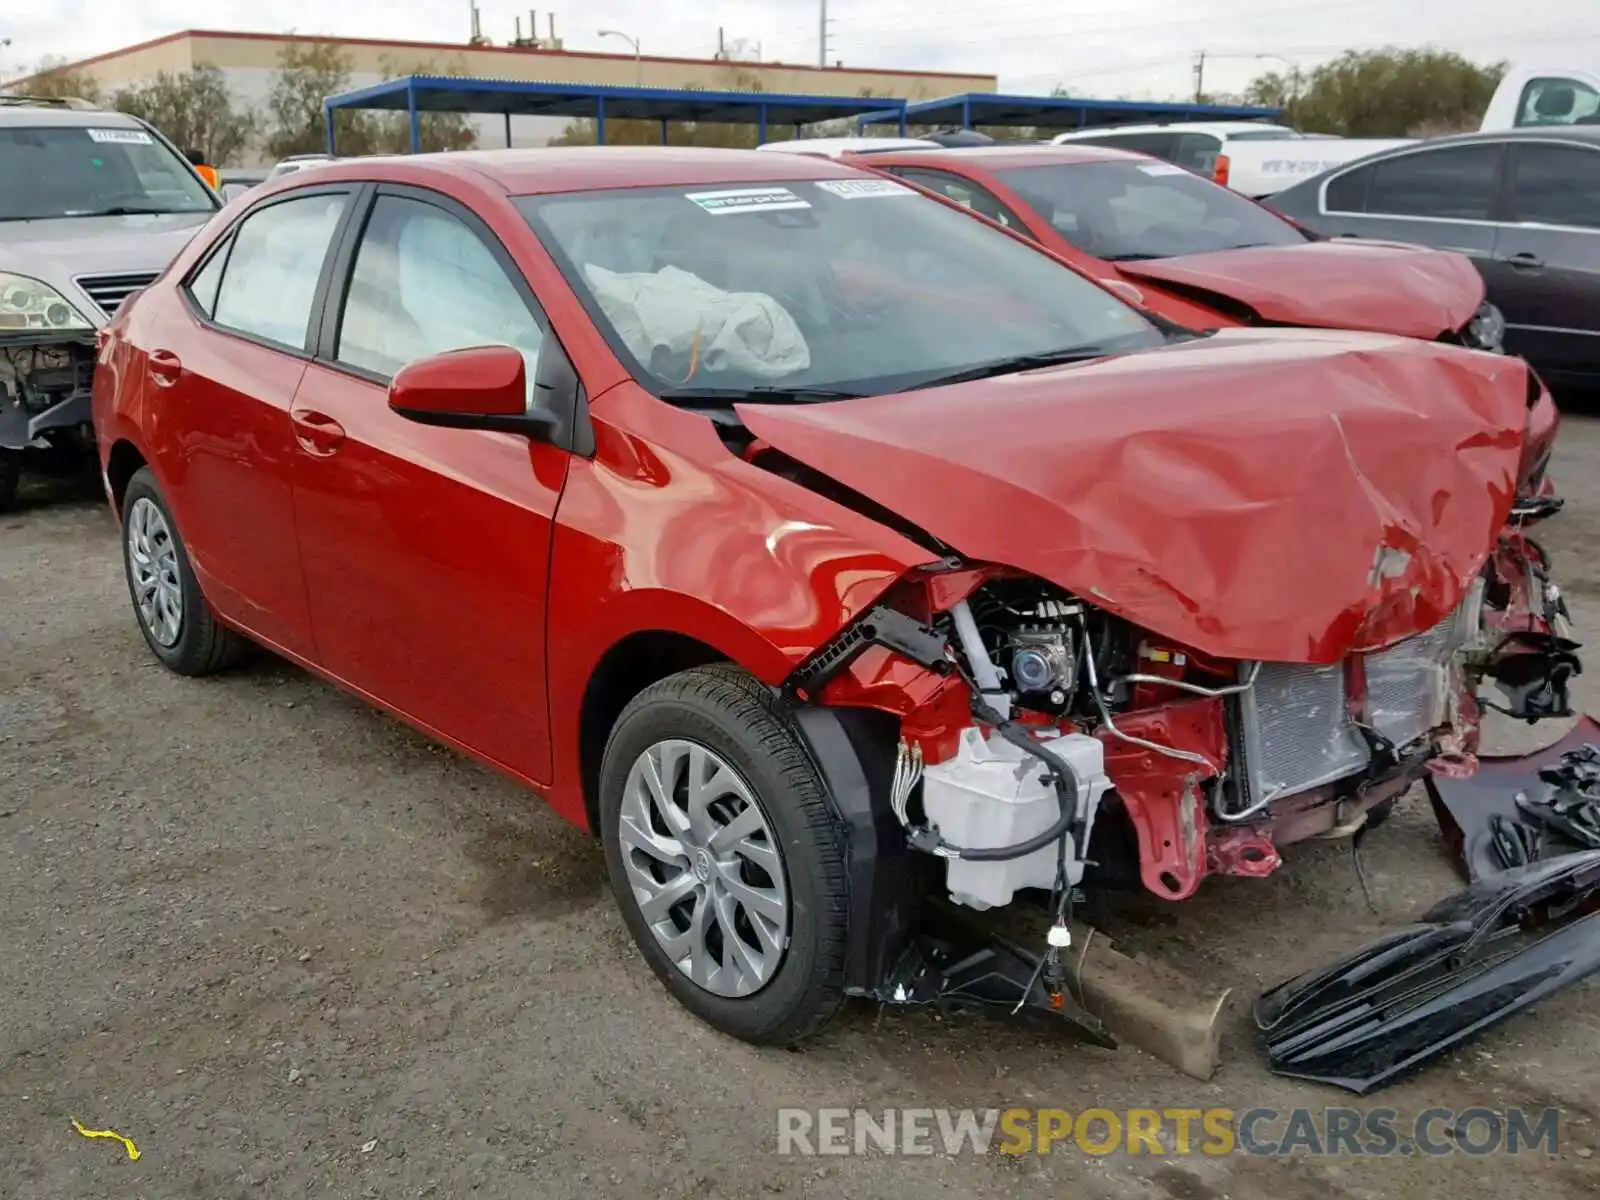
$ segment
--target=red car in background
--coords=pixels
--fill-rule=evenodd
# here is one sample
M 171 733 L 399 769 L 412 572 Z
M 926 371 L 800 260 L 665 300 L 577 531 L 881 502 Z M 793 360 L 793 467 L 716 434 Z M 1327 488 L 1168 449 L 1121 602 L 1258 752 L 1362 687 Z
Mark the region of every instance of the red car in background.
M 1471 768 L 1479 683 L 1505 675 L 1503 622 L 1523 629 L 1511 705 L 1530 718 L 1561 713 L 1572 660 L 1543 558 L 1501 535 L 1514 504 L 1539 484 L 1550 431 L 1528 427 L 1544 391 L 1522 361 L 1426 341 L 1351 332 L 1232 328 L 1202 336 L 1160 323 L 1034 247 L 885 176 L 820 158 L 710 150 L 610 147 L 341 161 L 266 183 L 216 217 L 102 337 L 93 406 L 107 495 L 121 525 L 131 609 L 150 651 L 176 673 L 201 676 L 233 662 L 247 641 L 267 647 L 521 781 L 602 839 L 613 890 L 638 948 L 678 1000 L 718 1028 L 757 1042 L 790 1042 L 820 1028 L 849 993 L 911 1003 L 964 999 L 1072 1014 L 1059 938 L 1034 921 L 1035 958 L 1011 993 L 995 995 L 990 966 L 964 978 L 908 969 L 931 896 L 972 911 L 1042 896 L 1061 935 L 1074 894 L 1127 883 L 1182 900 L 1210 874 L 1266 875 L 1286 844 L 1360 824 L 1434 765 Z
M 1468 257 L 1450 252 L 1390 242 L 1324 240 L 1236 193 L 1165 161 L 1113 148 L 1064 144 L 886 151 L 854 156 L 853 161 L 941 194 L 1051 250 L 1093 278 L 1135 284 L 1150 310 L 1193 329 L 1238 325 L 1278 325 L 1374 331 L 1498 350 L 1504 323 L 1485 302 L 1485 285 Z

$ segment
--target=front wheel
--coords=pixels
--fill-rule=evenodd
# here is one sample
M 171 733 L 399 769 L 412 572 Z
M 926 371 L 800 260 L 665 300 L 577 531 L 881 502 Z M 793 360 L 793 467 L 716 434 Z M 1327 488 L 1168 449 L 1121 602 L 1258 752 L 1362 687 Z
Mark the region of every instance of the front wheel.
M 123 498 L 123 544 L 125 571 L 133 607 L 147 645 L 164 664 L 181 675 L 200 676 L 220 670 L 236 661 L 244 647 L 241 637 L 220 623 L 203 595 L 171 512 L 152 472 L 146 467 L 134 473 Z
M 847 923 L 846 875 L 830 798 L 783 702 L 751 676 L 733 666 L 719 665 L 682 672 L 648 687 L 625 708 L 608 741 L 601 772 L 600 819 L 610 881 L 631 934 L 658 978 L 692 1013 L 724 1032 L 757 1044 L 791 1044 L 823 1028 L 842 1002 Z

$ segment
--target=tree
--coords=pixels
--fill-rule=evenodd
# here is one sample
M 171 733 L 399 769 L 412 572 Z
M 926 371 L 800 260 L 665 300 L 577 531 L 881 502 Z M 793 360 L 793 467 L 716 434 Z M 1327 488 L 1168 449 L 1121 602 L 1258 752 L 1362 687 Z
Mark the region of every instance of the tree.
M 279 71 L 267 103 L 271 129 L 265 145 L 271 157 L 324 151 L 327 143 L 323 99 L 350 89 L 353 69 L 349 55 L 338 44 L 288 42 L 279 53 Z M 406 153 L 411 149 L 408 114 L 349 110 L 334 112 L 337 147 L 342 155 L 351 156 L 380 153 Z M 423 113 L 419 120 L 421 147 L 424 151 L 463 149 L 473 144 L 476 136 L 469 117 L 460 113 Z M 381 64 L 386 79 L 409 74 L 465 74 L 465 67 L 456 62 L 439 71 L 429 62 L 402 68 L 387 59 Z
M 468 149 L 476 142 L 476 131 L 468 114 L 452 112 L 427 112 L 419 115 L 419 138 L 422 151 L 429 152 Z M 372 112 L 366 114 L 373 153 L 409 153 L 411 147 L 408 113 Z M 441 68 L 432 61 L 401 65 L 386 57 L 379 61 L 385 80 L 413 75 L 466 77 L 469 73 L 465 64 L 458 56 Z
M 236 111 L 220 69 L 206 64 L 182 73 L 162 71 L 146 82 L 118 91 L 111 102 L 116 109 L 140 117 L 162 132 L 182 150 L 199 149 L 208 164 L 223 166 L 234 162 L 255 136 L 256 120 L 254 114 Z
M 339 46 L 327 43 L 300 43 L 288 41 L 279 52 L 279 70 L 266 104 L 270 127 L 264 146 L 271 157 L 279 159 L 295 154 L 315 153 L 327 149 L 323 104 L 324 98 L 350 89 L 351 66 L 348 55 Z M 336 112 L 335 125 L 342 150 L 347 154 L 370 153 L 364 142 L 367 123 L 363 112 Z
M 1505 69 L 1505 63 L 1480 65 L 1449 51 L 1385 49 L 1374 51 L 1349 51 L 1312 71 L 1297 93 L 1292 81 L 1277 71 L 1265 74 L 1252 81 L 1244 96 L 1249 103 L 1284 107 L 1287 121 L 1302 130 L 1356 137 L 1400 137 L 1476 128 Z
M 98 104 L 103 98 L 103 88 L 93 76 L 81 70 L 67 69 L 67 60 L 57 57 L 46 57 L 38 63 L 33 74 L 19 87 L 22 94 L 51 98 L 74 97 Z

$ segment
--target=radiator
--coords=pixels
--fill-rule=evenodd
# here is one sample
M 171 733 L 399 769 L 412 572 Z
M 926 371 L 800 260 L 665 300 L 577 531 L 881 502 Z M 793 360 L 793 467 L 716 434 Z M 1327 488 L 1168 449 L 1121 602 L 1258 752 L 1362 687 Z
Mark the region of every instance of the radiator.
M 1253 688 L 1239 695 L 1234 743 L 1250 803 L 1269 802 L 1332 782 L 1363 770 L 1370 761 L 1370 747 L 1346 709 L 1345 665 L 1262 663 Z M 1450 662 L 1460 645 L 1467 623 L 1460 612 L 1429 631 L 1366 657 L 1367 709 L 1373 729 L 1397 747 L 1404 748 L 1444 722 L 1448 716 Z

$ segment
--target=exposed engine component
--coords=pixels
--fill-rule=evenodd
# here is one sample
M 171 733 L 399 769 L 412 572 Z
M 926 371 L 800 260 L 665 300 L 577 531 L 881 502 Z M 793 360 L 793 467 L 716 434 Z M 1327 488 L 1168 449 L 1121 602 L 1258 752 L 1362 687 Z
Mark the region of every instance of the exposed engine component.
M 1055 587 L 1032 580 L 995 580 L 974 594 L 969 605 L 978 636 L 1002 680 L 998 684 L 1017 704 L 1055 715 L 1064 714 L 1073 702 L 1081 665 L 1079 631 L 1085 607 Z
M 0 348 L 0 403 L 9 400 L 19 404 L 30 414 L 42 413 L 90 387 L 95 355 L 91 346 L 74 343 L 43 347 Z
M 1074 825 L 1085 830 L 1081 846 L 1070 829 L 1021 857 L 996 860 L 977 859 L 971 852 L 1022 845 L 1054 829 L 1061 814 L 1061 799 L 1050 770 L 1013 741 L 973 726 L 964 730 L 955 757 L 922 769 L 922 806 L 930 825 L 942 838 L 962 849 L 959 855 L 947 854 L 947 887 L 953 901 L 979 910 L 1009 904 L 1018 889 L 1078 885 L 1084 873 L 1083 854 L 1099 803 L 1110 783 L 1104 771 L 1103 749 L 1098 739 L 1077 733 L 1050 738 L 1041 743 L 1054 756 L 1068 764 L 1076 785 Z

